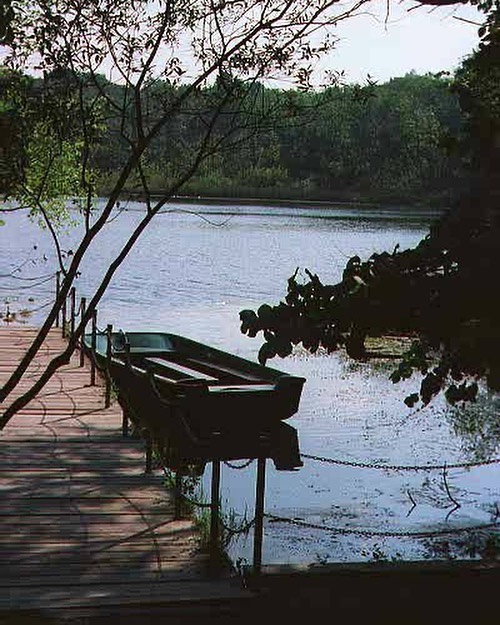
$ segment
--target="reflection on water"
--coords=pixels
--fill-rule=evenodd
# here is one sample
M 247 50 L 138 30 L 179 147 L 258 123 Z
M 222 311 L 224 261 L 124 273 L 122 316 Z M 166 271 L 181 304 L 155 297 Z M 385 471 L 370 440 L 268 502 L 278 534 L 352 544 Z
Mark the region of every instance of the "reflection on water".
M 500 398 L 483 389 L 478 396 L 476 402 L 454 409 L 448 410 L 447 414 L 448 420 L 453 430 L 462 442 L 462 446 L 469 456 L 479 462 L 488 460 L 496 453 L 500 445 Z
M 458 466 L 499 456 L 499 405 L 486 396 L 465 410 L 449 409 L 438 399 L 421 411 L 408 409 L 401 399 L 419 384 L 416 378 L 394 386 L 388 379 L 387 363 L 374 366 L 350 362 L 340 356 L 308 355 L 297 350 L 292 357 L 272 363 L 279 369 L 306 377 L 299 413 L 287 422 L 298 430 L 301 453 L 330 460 L 330 463 L 304 456 L 304 466 L 297 472 L 278 472 L 269 462 L 265 508 L 269 514 L 294 520 L 294 526 L 270 519 L 266 520 L 263 562 L 322 562 L 387 557 L 416 558 L 462 554 L 479 538 L 466 528 L 489 525 L 496 517 L 496 504 L 499 499 L 498 465 Z M 110 323 L 130 331 L 144 329 L 178 333 L 255 360 L 260 340 L 250 340 L 239 332 L 238 310 L 283 298 L 287 279 L 299 267 L 309 267 L 327 281 L 338 280 L 347 258 L 356 253 L 366 258 L 375 251 L 413 246 L 426 232 L 430 217 L 387 211 L 373 212 L 339 209 L 204 206 L 199 204 L 188 209 L 202 212 L 210 221 L 182 211 L 162 215 L 120 269 L 100 306 L 99 325 Z M 38 276 L 48 272 L 52 257 L 48 236 L 16 214 L 0 230 L 0 275 L 10 273 L 20 261 L 29 260 L 17 277 Z M 87 296 L 109 263 L 131 225 L 139 219 L 138 211 L 125 212 L 107 227 L 100 245 L 93 248 L 79 280 L 78 291 Z M 253 510 L 255 464 L 241 471 L 223 468 L 223 501 L 238 514 Z M 16 287 L 27 283 L 3 278 L 0 304 L 9 297 L 12 305 L 40 306 L 51 297 L 50 282 L 19 291 Z M 251 536 L 232 545 L 232 557 L 251 560 Z M 73 249 L 79 232 L 64 236 L 63 249 Z M 404 467 L 445 464 L 450 468 L 412 471 Z M 451 531 L 430 540 L 413 534 Z
M 436 540 L 456 546 L 455 557 L 465 550 L 458 547 L 479 540 L 477 533 L 467 532 L 468 528 L 488 526 L 495 522 L 498 496 L 498 464 L 467 466 L 485 458 L 474 445 L 474 437 L 463 438 L 456 428 L 458 410 L 448 410 L 440 400 L 420 411 L 408 410 L 401 399 L 416 380 L 409 380 L 404 387 L 390 383 L 382 364 L 373 373 L 368 365 L 354 365 L 339 357 L 299 356 L 286 361 L 290 372 L 307 369 L 309 375 L 302 407 L 295 422 L 299 430 L 302 452 L 331 461 L 304 458 L 304 466 L 299 473 L 285 478 L 272 472 L 268 481 L 267 511 L 274 516 L 292 518 L 298 525 L 269 522 L 266 528 L 266 556 L 270 562 L 332 561 L 387 557 L 420 558 L 433 556 L 429 546 Z M 225 476 L 228 504 L 241 509 L 245 501 L 234 496 L 240 477 L 227 470 Z M 247 539 L 234 547 L 234 554 L 250 559 L 251 540 Z M 498 415 L 485 405 L 488 423 L 494 424 Z M 488 449 L 488 459 L 498 452 L 497 437 Z M 434 540 L 413 534 L 439 533 Z M 307 525 L 332 528 L 331 533 Z M 429 470 L 410 470 L 430 466 L 435 467 Z M 247 501 L 251 501 L 251 493 L 247 491 Z

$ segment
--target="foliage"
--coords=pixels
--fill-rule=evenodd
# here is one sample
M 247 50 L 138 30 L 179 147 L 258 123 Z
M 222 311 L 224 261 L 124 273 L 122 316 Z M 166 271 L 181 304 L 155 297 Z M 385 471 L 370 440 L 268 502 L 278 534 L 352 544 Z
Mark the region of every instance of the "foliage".
M 295 197 L 316 199 L 343 198 L 422 201 L 425 197 L 445 202 L 463 187 L 465 174 L 457 155 L 446 153 L 442 147 L 443 137 L 456 133 L 462 123 L 457 95 L 450 92 L 448 78 L 410 74 L 381 85 L 359 86 L 333 86 L 321 91 L 303 93 L 298 90 L 283 91 L 254 84 L 247 94 L 242 86 L 234 97 L 241 98 L 240 105 L 224 115 L 225 125 L 235 129 L 231 147 L 206 158 L 194 175 L 179 191 L 188 195 Z M 19 136 L 17 172 L 18 182 L 29 165 L 27 143 L 40 142 L 33 134 L 33 126 L 46 125 L 52 143 L 59 141 L 58 151 L 63 152 L 69 141 L 74 147 L 79 146 L 81 163 L 84 148 L 83 129 L 73 122 L 78 119 L 76 87 L 70 75 L 60 72 L 32 82 L 25 76 L 24 94 L 12 78 L 11 92 L 17 88 L 17 101 L 24 99 L 22 107 L 17 104 L 14 112 L 0 109 L 0 122 L 14 131 L 16 119 L 22 121 Z M 176 116 L 158 132 L 142 165 L 149 189 L 160 194 L 175 182 L 184 162 L 191 158 L 204 132 L 204 125 L 192 123 L 193 117 L 216 113 L 216 88 L 201 89 L 190 103 L 191 112 Z M 86 130 L 94 133 L 94 145 L 88 156 L 87 184 L 96 185 L 102 196 L 111 191 L 126 160 L 129 147 L 127 138 L 134 135 L 133 117 L 127 113 L 121 121 L 107 102 L 93 103 L 93 110 L 84 112 L 89 121 Z M 179 95 L 181 89 L 158 79 L 152 87 L 141 90 L 150 117 L 158 117 L 164 104 Z M 69 190 L 79 190 L 80 185 L 57 160 L 51 163 L 51 178 L 59 177 Z M 98 84 L 118 101 L 126 100 L 127 88 L 98 76 Z M 78 76 L 87 107 L 95 97 L 95 86 L 89 76 Z M 124 187 L 131 192 L 141 189 L 142 181 L 137 170 Z M 9 191 L 16 176 L 0 180 L 0 190 Z M 64 100 L 67 113 L 64 121 L 54 115 Z M 59 188 L 45 187 L 43 195 L 58 194 Z M 77 178 L 79 170 L 76 160 L 72 175 Z M 45 152 L 54 153 L 52 144 Z M 26 103 L 37 95 L 37 102 Z
M 498 192 L 500 188 L 498 172 L 500 171 L 500 66 L 498 62 L 500 51 L 500 6 L 496 3 L 495 10 L 490 13 L 488 22 L 489 28 L 482 27 L 483 39 L 476 53 L 465 60 L 457 74 L 454 88 L 458 95 L 465 119 L 465 131 L 457 142 L 458 149 L 467 160 L 469 165 L 481 179 L 479 184 L 490 187 Z
M 462 123 L 457 95 L 450 92 L 448 78 L 410 74 L 384 84 L 365 87 L 336 85 L 320 91 L 303 93 L 298 90 L 280 90 L 254 85 L 250 106 L 240 106 L 231 123 L 250 130 L 243 141 L 235 142 L 231 148 L 206 159 L 197 172 L 180 190 L 181 194 L 250 197 L 295 197 L 316 199 L 337 198 L 362 198 L 388 200 L 435 198 L 444 201 L 463 188 L 465 174 L 458 155 L 446 153 L 442 146 L 444 137 L 457 132 Z M 152 144 L 150 157 L 144 167 L 151 191 L 161 192 L 171 184 L 202 128 L 178 119 L 176 124 L 163 128 Z M 101 173 L 101 180 L 105 191 L 122 163 L 126 146 L 111 118 L 105 126 L 93 164 Z M 177 90 L 159 81 L 150 99 L 152 111 L 158 106 L 161 97 L 173 97 Z M 200 109 L 210 105 L 213 94 L 203 91 L 193 106 Z M 266 116 L 267 123 L 259 128 L 255 124 L 256 115 Z M 124 87 L 113 85 L 118 95 Z
M 16 87 L 20 81 L 19 75 L 7 72 L 0 67 L 0 181 L 0 193 L 10 193 L 20 179 L 22 148 L 20 121 L 19 117 L 16 113 L 16 106 L 14 100 L 9 93 L 9 90 Z
M 370 357 L 365 347 L 365 337 L 391 332 L 414 334 L 416 340 L 391 377 L 393 383 L 419 372 L 423 376 L 419 390 L 405 399 L 410 407 L 420 400 L 426 405 L 439 392 L 444 391 L 447 400 L 453 404 L 475 399 L 481 380 L 493 391 L 500 392 L 500 303 L 495 285 L 499 270 L 498 238 L 500 233 L 499 186 L 499 94 L 500 76 L 494 59 L 499 59 L 500 43 L 497 12 L 478 52 L 466 61 L 457 75 L 455 86 L 466 114 L 467 130 L 455 143 L 468 156 L 472 184 L 469 191 L 463 193 L 453 208 L 431 230 L 415 249 L 374 254 L 364 262 L 357 255 L 348 261 L 340 283 L 333 285 L 323 284 L 319 277 L 307 270 L 308 281 L 298 282 L 297 273 L 289 279 L 286 298 L 276 306 L 262 305 L 257 312 L 248 310 L 240 313 L 242 331 L 252 337 L 261 331 L 265 341 L 258 354 L 261 363 L 276 355 L 287 356 L 298 342 L 313 353 L 321 345 L 330 352 L 344 346 L 348 354 L 356 358 Z
M 23 156 L 27 153 L 37 160 L 37 146 L 29 147 L 29 133 L 34 128 L 52 154 L 45 165 L 56 165 L 74 182 L 73 164 L 79 160 L 79 185 L 74 195 L 83 194 L 79 207 L 82 223 L 81 234 L 69 257 L 62 253 L 56 228 L 49 215 L 44 219 L 54 241 L 63 278 L 58 295 L 34 341 L 0 391 L 0 402 L 14 396 L 0 418 L 0 429 L 43 388 L 60 366 L 66 363 L 114 275 L 144 231 L 166 203 L 207 164 L 225 162 L 234 149 L 279 128 L 279 121 L 292 118 L 311 103 L 308 96 L 317 60 L 336 45 L 334 26 L 362 11 L 370 0 L 352 0 L 343 4 L 330 0 L 294 0 L 218 2 L 207 0 L 147 0 L 139 2 L 96 0 L 15 0 L 0 5 L 0 42 L 8 48 L 2 63 L 16 76 L 35 71 L 41 80 L 23 92 L 26 98 L 12 106 L 13 149 L 16 163 L 16 180 L 23 184 L 27 171 Z M 47 364 L 24 394 L 14 393 L 43 343 L 100 232 L 115 216 L 121 194 L 135 185 L 145 208 L 124 242 L 89 293 L 87 309 L 65 349 Z M 423 136 L 431 136 L 429 152 L 418 128 L 412 133 L 402 122 L 415 104 L 408 95 L 388 124 L 405 129 L 398 147 L 405 155 L 405 169 L 399 185 L 404 189 L 418 189 L 418 181 L 409 164 L 421 158 L 432 165 L 437 123 L 422 111 Z M 267 145 L 262 138 L 252 167 L 256 178 L 277 167 L 289 173 L 292 166 L 278 159 L 271 133 Z M 37 164 L 27 179 L 38 183 L 39 192 L 31 195 L 43 217 L 42 199 L 46 180 L 55 192 L 66 192 L 69 187 L 56 176 L 42 175 L 43 165 Z M 168 150 L 168 183 L 155 198 L 150 184 L 159 148 Z M 97 212 L 94 202 L 94 169 L 111 173 L 108 199 Z M 349 139 L 339 135 L 340 152 L 328 155 L 327 177 L 338 177 L 340 159 L 342 173 L 357 164 L 349 161 L 344 170 L 343 157 L 348 151 Z M 281 95 L 262 88 L 262 82 L 276 79 L 293 81 L 298 91 Z M 391 175 L 381 151 L 374 160 L 380 173 L 380 184 L 385 186 Z M 486 10 L 491 24 L 496 24 L 497 2 L 472 0 Z M 116 149 L 116 164 L 107 167 L 105 145 L 110 141 Z M 360 281 L 356 267 L 350 267 L 344 287 Z M 353 299 L 364 304 L 364 287 L 353 290 Z M 349 119 L 349 105 L 341 104 L 343 119 Z M 359 98 L 359 106 L 373 106 L 369 99 Z M 317 183 L 310 176 L 300 179 L 301 184 Z M 448 0 L 426 0 L 431 4 L 448 4 Z M 377 128 L 377 123 L 364 136 L 369 137 Z M 52 144 L 52 135 L 58 138 L 57 149 Z M 494 31 L 488 26 L 484 40 Z M 318 139 L 318 156 L 324 150 Z M 343 310 L 348 299 L 340 297 Z M 363 334 L 362 327 L 350 335 Z M 359 336 L 351 342 L 360 346 Z M 383 135 L 376 140 L 383 146 Z
M 200 476 L 195 474 L 181 477 L 181 492 L 176 495 L 181 497 L 181 516 L 189 516 L 194 518 L 198 532 L 200 550 L 214 557 L 214 548 L 211 542 L 211 508 L 203 491 Z M 247 519 L 245 514 L 241 520 L 233 509 L 224 504 L 219 500 L 218 511 L 218 523 L 219 541 L 215 551 L 218 566 L 230 568 L 232 564 L 228 551 L 234 536 L 238 534 L 248 534 L 251 526 Z M 165 486 L 172 491 L 177 488 L 175 473 L 165 468 Z
M 56 230 L 71 223 L 68 201 L 86 193 L 82 180 L 81 164 L 84 159 L 84 139 L 77 117 L 77 94 L 69 76 L 63 72 L 55 72 L 40 80 L 15 72 L 3 71 L 0 92 L 0 121 L 5 128 L 3 170 L 0 190 L 17 201 L 20 206 L 28 209 L 30 217 L 37 220 L 41 226 Z
M 40 214 L 41 210 L 45 213 L 46 218 L 56 228 L 70 221 L 70 213 L 68 209 L 67 200 L 75 195 L 80 185 L 80 175 L 79 165 L 81 158 L 82 143 L 73 143 L 67 140 L 59 141 L 54 136 L 50 128 L 45 123 L 38 123 L 32 129 L 25 150 L 25 156 L 27 163 L 25 167 L 25 179 L 18 197 L 22 204 L 32 207 L 30 213 L 33 218 Z M 38 216 L 39 222 L 43 228 L 46 222 L 43 218 Z
M 484 378 L 492 390 L 500 391 L 500 335 L 498 323 L 500 304 L 492 280 L 498 269 L 498 236 L 500 225 L 497 213 L 493 216 L 485 209 L 483 224 L 480 219 L 481 200 L 475 195 L 469 200 L 465 200 L 414 249 L 374 254 L 364 263 L 357 255 L 348 261 L 340 284 L 324 285 L 318 277 L 307 270 L 308 281 L 298 282 L 296 274 L 289 279 L 286 298 L 276 306 L 262 305 L 257 312 L 247 310 L 240 313 L 242 331 L 252 337 L 261 331 L 265 341 L 258 354 L 262 363 L 275 356 L 286 357 L 299 342 L 313 354 L 320 346 L 331 352 L 343 346 L 353 358 L 366 358 L 370 356 L 364 345 L 366 337 L 396 332 L 419 336 L 391 377 L 393 382 L 408 378 L 417 370 L 424 376 L 418 393 L 406 398 L 407 404 L 412 405 L 420 398 L 425 405 L 444 387 L 449 403 L 475 398 L 477 391 L 477 381 Z M 493 200 L 483 195 L 483 206 L 488 208 Z M 468 228 L 466 217 L 472 214 L 477 218 Z

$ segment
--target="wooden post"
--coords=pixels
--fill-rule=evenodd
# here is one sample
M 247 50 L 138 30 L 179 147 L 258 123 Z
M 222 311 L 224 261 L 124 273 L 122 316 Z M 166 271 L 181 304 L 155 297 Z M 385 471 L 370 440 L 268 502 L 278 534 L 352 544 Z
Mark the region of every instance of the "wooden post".
M 85 332 L 84 319 L 86 311 L 86 298 L 82 296 L 80 306 L 80 325 L 82 326 L 82 330 L 80 338 L 80 367 L 84 367 L 84 338 Z
M 106 361 L 106 372 L 105 370 L 106 377 L 105 400 L 105 407 L 108 408 L 111 403 L 111 393 L 112 381 L 110 371 L 111 364 L 112 346 L 112 332 L 113 328 L 112 324 L 108 324 L 106 330 L 107 338 Z
M 219 532 L 220 514 L 219 509 L 220 493 L 221 471 L 221 461 L 215 457 L 212 461 L 211 496 L 210 539 L 210 570 L 213 575 L 217 575 L 220 567 L 220 554 L 219 543 L 220 539 Z
M 56 275 L 56 301 L 59 297 L 60 291 L 60 278 L 61 272 L 57 270 Z M 59 308 L 57 311 L 55 325 L 56 323 L 56 327 L 59 327 L 60 321 L 59 312 Z
M 70 291 L 70 339 L 72 339 L 74 334 L 75 328 L 75 321 L 76 299 L 76 288 L 73 286 Z
M 266 457 L 262 455 L 258 458 L 257 467 L 256 494 L 255 507 L 254 545 L 253 554 L 253 569 L 255 574 L 260 574 L 261 570 L 262 558 L 263 532 L 264 509 L 265 493 L 265 481 Z
M 122 413 L 122 436 L 128 436 L 129 430 L 129 413 L 128 409 L 123 408 Z M 125 342 L 125 360 L 128 368 L 131 366 L 130 353 L 130 343 L 127 339 Z
M 97 324 L 97 311 L 93 310 L 92 314 L 91 335 L 91 386 L 95 386 L 96 382 L 96 367 L 95 360 L 96 356 Z
M 127 411 L 124 407 L 122 410 L 122 436 L 127 437 L 129 432 L 129 422 L 128 413 Z
M 177 470 L 175 473 L 175 480 L 174 503 L 174 520 L 180 520 L 182 515 L 181 516 L 182 493 L 182 477 Z

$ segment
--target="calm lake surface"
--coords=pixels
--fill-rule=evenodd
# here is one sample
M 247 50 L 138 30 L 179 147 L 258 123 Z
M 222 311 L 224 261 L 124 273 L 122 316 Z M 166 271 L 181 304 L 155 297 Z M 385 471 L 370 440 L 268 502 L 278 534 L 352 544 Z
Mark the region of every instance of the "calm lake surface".
M 499 403 L 484 393 L 478 404 L 459 411 L 436 401 L 420 411 L 407 409 L 402 400 L 408 391 L 417 390 L 418 378 L 395 386 L 388 379 L 388 365 L 352 363 L 342 356 L 309 355 L 299 350 L 289 358 L 272 360 L 269 365 L 307 378 L 299 412 L 287 422 L 297 429 L 301 452 L 331 460 L 326 462 L 304 458 L 304 466 L 296 472 L 280 472 L 268 461 L 266 512 L 293 520 L 296 524 L 266 520 L 263 563 L 349 561 L 397 557 L 408 559 L 473 555 L 478 533 L 467 531 L 495 521 L 500 492 L 498 463 L 456 468 L 450 466 L 492 460 L 500 453 Z M 314 208 L 186 204 L 171 204 L 144 235 L 117 274 L 99 308 L 99 326 L 110 323 L 127 331 L 145 329 L 178 333 L 255 360 L 260 344 L 259 338 L 251 339 L 240 334 L 238 311 L 278 302 L 286 293 L 286 280 L 298 267 L 316 272 L 324 282 L 337 282 L 347 259 L 355 253 L 366 259 L 371 253 L 413 246 L 426 234 L 432 215 L 408 210 L 355 209 L 346 207 Z M 0 311 L 38 308 L 50 300 L 53 279 L 38 285 L 54 268 L 49 234 L 17 213 L 8 216 L 0 234 Z M 139 203 L 132 203 L 108 225 L 98 245 L 92 249 L 78 281 L 78 294 L 89 295 L 143 209 Z M 242 471 L 223 466 L 223 503 L 240 519 L 253 517 L 255 463 Z M 252 536 L 233 541 L 229 551 L 235 561 L 252 562 Z M 81 233 L 78 227 L 63 237 L 63 250 L 72 250 Z M 406 470 L 400 468 L 447 464 L 448 469 Z M 28 323 L 39 322 L 43 309 L 30 316 Z M 205 492 L 209 492 L 210 467 L 204 478 Z M 23 264 L 15 279 L 5 276 Z

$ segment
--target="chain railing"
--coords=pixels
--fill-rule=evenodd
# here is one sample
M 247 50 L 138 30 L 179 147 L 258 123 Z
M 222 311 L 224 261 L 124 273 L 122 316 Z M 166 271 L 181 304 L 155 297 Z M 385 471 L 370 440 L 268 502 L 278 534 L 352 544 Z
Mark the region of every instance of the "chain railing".
M 41 287 L 52 282 L 56 274 L 54 273 L 32 276 L 20 276 L 15 273 L 24 265 L 21 265 L 8 274 L 0 274 L 0 280 L 5 281 L 0 286 L 0 296 L 3 300 L 4 311 L 0 311 L 0 319 L 7 323 L 11 323 L 20 321 L 24 322 L 33 315 L 53 305 L 54 303 L 54 295 L 51 288 L 50 296 L 48 293 L 37 293 L 36 297 L 39 301 L 43 297 L 42 303 L 36 303 L 34 292 Z M 17 281 L 11 285 L 9 281 Z
M 31 278 L 25 277 L 16 277 L 14 276 L 10 279 L 14 279 L 31 282 L 27 284 L 13 286 L 7 285 L 0 285 L 0 290 L 9 292 L 31 290 L 48 283 L 53 280 L 55 274 L 50 274 L 44 276 Z
M 500 527 L 498 520 L 498 508 L 494 520 L 490 523 L 466 527 L 448 528 L 440 530 L 424 531 L 411 531 L 401 530 L 397 531 L 383 530 L 372 530 L 360 528 L 332 527 L 291 518 L 265 513 L 265 517 L 274 523 L 283 523 L 309 529 L 319 530 L 340 535 L 355 535 L 369 538 L 374 537 L 401 538 L 430 538 L 456 534 L 470 533 L 490 529 L 494 529 Z
M 491 522 L 472 526 L 428 530 L 384 530 L 350 527 L 335 527 L 272 514 L 264 511 L 265 471 L 265 458 L 258 458 L 255 510 L 254 518 L 237 528 L 225 525 L 220 512 L 220 468 L 221 462 L 231 470 L 242 470 L 248 468 L 257 458 L 250 458 L 240 463 L 214 458 L 212 462 L 212 482 L 210 502 L 197 500 L 182 491 L 182 478 L 176 475 L 176 482 L 173 488 L 176 516 L 179 512 L 181 500 L 196 508 L 211 510 L 211 521 L 210 540 L 214 553 L 220 540 L 220 528 L 231 535 L 244 534 L 254 528 L 254 552 L 253 569 L 258 573 L 261 567 L 262 555 L 263 525 L 265 519 L 273 523 L 281 523 L 300 528 L 326 532 L 337 535 L 352 535 L 375 538 L 405 538 L 412 539 L 431 538 L 496 529 L 500 527 L 499 520 L 500 514 L 497 506 L 495 516 Z M 80 366 L 84 366 L 85 354 L 90 358 L 90 384 L 95 386 L 97 371 L 105 378 L 105 406 L 110 406 L 113 385 L 110 367 L 112 360 L 112 340 L 113 326 L 108 324 L 106 328 L 100 328 L 97 323 L 97 311 L 93 311 L 90 319 L 91 331 L 85 344 L 85 333 L 83 328 L 78 345 L 80 352 Z M 427 472 L 442 471 L 446 490 L 451 501 L 455 506 L 452 512 L 461 506 L 451 495 L 446 480 L 446 471 L 454 469 L 468 469 L 500 463 L 500 457 L 482 461 L 409 465 L 403 464 L 361 461 L 317 455 L 304 452 L 300 454 L 302 459 L 330 465 L 382 471 L 403 472 Z M 61 317 L 57 316 L 56 327 L 61 326 L 62 336 L 67 339 L 74 335 L 77 318 L 82 325 L 87 311 L 87 301 L 83 296 L 76 305 L 76 289 L 72 286 L 61 308 Z M 142 434 L 146 444 L 146 472 L 151 471 L 152 453 L 152 438 L 143 429 Z M 122 406 L 123 414 L 122 432 L 125 437 L 128 433 L 129 418 L 133 413 L 132 407 Z M 98 336 L 106 336 L 106 357 L 99 360 L 96 356 Z M 152 373 L 149 377 L 152 392 L 164 403 Z M 60 276 L 59 271 L 56 275 L 56 298 L 60 291 Z M 44 276 L 36 285 L 44 284 L 55 275 Z M 48 302 L 37 308 L 40 310 L 52 304 Z M 188 436 L 190 432 L 188 424 L 184 423 Z M 409 492 L 410 499 L 415 507 L 414 499 Z M 121 403 L 127 400 L 121 395 Z M 135 424 L 141 420 L 136 418 Z M 196 444 L 194 433 L 192 437 Z
M 308 459 L 328 464 L 352 467 L 355 468 L 372 469 L 385 471 L 418 472 L 422 472 L 439 471 L 453 469 L 471 468 L 481 466 L 496 464 L 500 463 L 500 458 L 495 458 L 487 460 L 472 462 L 450 463 L 422 465 L 403 465 L 395 464 L 373 463 L 367 462 L 346 460 L 334 458 L 329 458 L 311 454 L 301 453 L 302 458 Z

